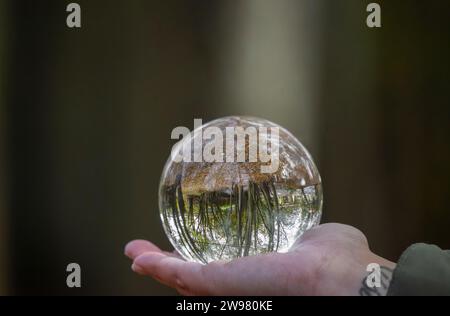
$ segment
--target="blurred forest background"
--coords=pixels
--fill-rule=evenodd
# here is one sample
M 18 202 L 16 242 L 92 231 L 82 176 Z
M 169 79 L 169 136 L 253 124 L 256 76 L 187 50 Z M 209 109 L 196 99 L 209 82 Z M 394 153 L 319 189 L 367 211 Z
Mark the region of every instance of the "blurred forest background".
M 192 128 L 194 118 L 210 119 L 233 114 L 245 114 L 266 118 L 287 128 L 303 142 L 315 159 L 324 183 L 323 222 L 341 222 L 356 226 L 366 234 L 374 252 L 395 261 L 409 244 L 424 241 L 450 249 L 450 92 L 450 2 L 438 0 L 424 1 L 377 1 L 382 7 L 382 29 L 369 29 L 366 25 L 366 5 L 372 1 L 346 0 L 137 1 L 78 1 L 82 10 L 82 29 L 69 29 L 66 25 L 66 1 L 1 0 L 0 5 L 0 294 L 172 294 L 176 292 L 131 272 L 129 260 L 123 256 L 123 246 L 132 238 L 147 238 L 168 249 L 169 243 L 162 230 L 157 205 L 157 190 L 160 174 L 172 146 L 170 131 L 179 124 Z M 78 262 L 82 269 L 82 288 L 73 290 L 66 287 L 66 264 Z

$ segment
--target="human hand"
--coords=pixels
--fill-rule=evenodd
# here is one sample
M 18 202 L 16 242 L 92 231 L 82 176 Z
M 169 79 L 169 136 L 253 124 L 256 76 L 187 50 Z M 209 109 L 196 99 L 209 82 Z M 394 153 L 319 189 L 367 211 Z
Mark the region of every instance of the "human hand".
M 304 233 L 296 242 L 287 253 L 272 253 L 238 258 L 229 262 L 216 261 L 205 265 L 193 262 L 187 262 L 180 258 L 177 254 L 163 251 L 150 242 L 142 240 L 136 240 L 129 243 L 125 249 L 125 254 L 133 260 L 132 269 L 137 273 L 150 276 L 162 283 L 175 289 L 184 295 L 359 295 L 364 285 L 364 279 L 367 275 L 366 267 L 371 263 L 376 263 L 389 269 L 394 269 L 395 264 L 371 252 L 366 238 L 360 231 L 351 226 L 339 224 L 322 224 Z M 384 288 L 378 290 L 377 294 L 386 294 L 388 283 Z

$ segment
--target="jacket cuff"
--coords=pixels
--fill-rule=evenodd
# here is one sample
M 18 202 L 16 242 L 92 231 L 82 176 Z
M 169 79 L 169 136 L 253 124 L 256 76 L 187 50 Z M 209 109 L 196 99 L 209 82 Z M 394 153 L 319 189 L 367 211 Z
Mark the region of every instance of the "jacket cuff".
M 450 251 L 445 251 L 434 245 L 419 243 L 411 246 L 402 254 L 393 273 L 392 279 L 387 294 L 388 296 L 403 295 L 450 295 Z

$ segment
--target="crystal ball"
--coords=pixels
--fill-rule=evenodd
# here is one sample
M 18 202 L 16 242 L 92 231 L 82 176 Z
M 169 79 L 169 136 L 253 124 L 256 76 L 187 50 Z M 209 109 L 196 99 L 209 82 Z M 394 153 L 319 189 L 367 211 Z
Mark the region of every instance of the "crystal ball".
M 169 240 L 184 259 L 204 263 L 272 252 L 286 252 L 303 233 L 320 222 L 323 199 L 321 179 L 316 166 L 306 148 L 288 131 L 282 127 L 265 119 L 249 117 L 234 116 L 217 119 L 198 127 L 188 134 L 185 127 L 178 134 L 181 139 L 174 145 L 161 177 L 159 189 L 159 205 L 161 221 Z

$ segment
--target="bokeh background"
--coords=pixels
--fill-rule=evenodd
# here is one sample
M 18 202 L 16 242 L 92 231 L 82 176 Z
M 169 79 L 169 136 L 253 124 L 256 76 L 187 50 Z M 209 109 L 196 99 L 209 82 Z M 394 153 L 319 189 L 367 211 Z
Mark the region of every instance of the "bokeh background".
M 169 244 L 160 224 L 157 202 L 157 190 L 160 174 L 172 146 L 170 131 L 180 125 L 192 128 L 194 118 L 211 119 L 231 114 L 259 116 L 276 122 L 293 132 L 311 152 L 322 175 L 325 196 L 323 222 L 341 222 L 356 226 L 366 234 L 374 252 L 395 261 L 409 244 L 420 241 L 438 244 L 443 248 L 450 248 L 450 85 L 450 2 L 441 0 L 421 1 L 377 1 L 382 7 L 382 29 L 370 29 L 365 25 L 367 0 L 345 0 L 137 1 L 78 1 L 82 10 L 82 29 L 69 29 L 66 25 L 66 1 L 0 0 L 0 294 L 103 294 L 176 294 L 152 280 L 135 275 L 123 253 L 125 243 L 134 238 L 147 238 L 168 249 Z M 67 289 L 65 267 L 70 262 L 80 263 L 82 270 L 82 288 Z

